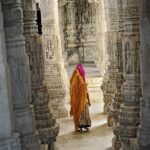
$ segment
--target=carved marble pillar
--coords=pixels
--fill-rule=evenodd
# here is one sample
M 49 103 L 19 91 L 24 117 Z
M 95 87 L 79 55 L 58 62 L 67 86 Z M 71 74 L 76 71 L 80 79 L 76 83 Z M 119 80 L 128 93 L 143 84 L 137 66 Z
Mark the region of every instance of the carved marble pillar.
M 62 48 L 63 52 L 63 56 L 66 68 L 69 64 L 68 55 L 68 49 L 69 45 L 68 42 L 70 34 L 70 30 L 72 31 L 71 36 L 72 34 L 72 39 L 74 42 L 76 34 L 74 33 L 76 25 L 75 24 L 75 4 L 74 0 L 72 1 L 64 0 L 60 0 L 58 1 L 59 7 L 59 22 L 61 37 Z M 78 63 L 79 61 L 77 60 L 79 60 L 77 56 L 75 56 L 73 61 L 74 63 Z
M 139 105 L 141 94 L 141 89 L 140 74 L 140 70 L 139 49 L 140 42 L 139 25 L 139 0 L 123 0 L 123 13 L 124 25 L 123 46 L 123 72 L 125 81 L 123 85 L 123 99 L 124 103 L 121 107 L 120 118 L 120 134 L 123 145 L 123 149 L 126 150 L 126 149 L 130 149 L 130 138 L 136 138 L 138 126 L 140 122 L 139 115 L 139 110 L 140 112 Z
M 1 0 L 0 2 L 0 41 L 0 80 L 0 119 L 0 149 L 3 150 L 21 150 L 20 143 L 19 134 L 15 134 L 14 132 L 13 115 L 11 96 L 11 95 L 10 88 L 9 90 L 10 84 L 9 71 L 7 62 L 6 57 L 6 53 L 5 40 L 4 33 L 3 16 L 1 4 Z
M 96 43 L 98 50 L 99 59 L 97 60 L 96 64 L 98 67 L 102 76 L 104 76 L 104 75 L 106 68 L 106 63 L 107 55 L 105 45 L 105 30 L 106 32 L 105 23 L 105 17 L 104 13 L 105 15 L 104 4 L 104 0 L 103 0 L 99 1 L 99 2 L 97 6 L 96 13 Z
M 96 31 L 97 25 L 96 10 L 98 9 L 99 1 L 95 0 L 82 0 L 78 1 L 75 1 L 75 12 L 76 18 L 75 16 L 76 26 L 76 30 L 77 34 L 76 36 L 77 40 L 77 44 L 75 43 L 79 58 L 79 62 L 84 63 L 93 63 L 97 65 L 97 64 L 99 60 L 99 48 L 96 43 L 97 41 L 96 37 L 97 37 Z
M 150 1 L 148 0 L 144 0 L 140 1 L 140 37 L 141 47 L 140 45 L 141 51 L 140 55 L 141 59 L 141 79 L 142 95 L 140 109 L 140 122 L 139 135 L 138 139 L 140 147 L 140 150 L 149 150 L 150 148 L 150 91 L 149 93 L 150 87 L 150 68 L 149 70 L 150 64 L 149 58 L 150 56 L 150 17 L 150 11 L 149 5 L 150 7 Z
M 96 11 L 98 4 L 99 3 L 95 1 L 82 0 L 78 1 L 74 0 L 69 0 L 68 2 L 63 5 L 64 27 L 63 32 L 64 30 L 64 35 L 65 49 L 67 52 L 67 60 L 69 64 L 70 65 L 80 63 L 97 63 L 99 59 L 98 56 L 98 47 L 96 47 Z
M 21 150 L 39 150 L 40 148 L 39 143 L 39 139 L 36 133 L 35 125 L 33 120 L 33 108 L 28 106 L 31 101 L 30 88 L 29 67 L 28 60 L 25 49 L 25 40 L 23 36 L 23 18 L 21 6 L 21 1 L 19 0 L 12 0 L 14 1 L 6 0 L 2 0 L 2 3 L 4 15 L 4 23 L 6 39 L 7 59 L 10 70 L 11 87 L 12 95 L 11 99 L 12 98 L 14 114 L 14 125 L 15 123 L 14 131 L 19 133 L 20 134 L 21 146 Z
M 112 126 L 113 123 L 112 120 L 113 115 L 111 109 L 113 109 L 113 105 L 115 93 L 116 87 L 115 79 L 116 73 L 116 67 L 115 58 L 117 46 L 117 10 L 117 4 L 116 0 L 108 1 L 110 0 L 105 0 L 105 9 L 106 27 L 106 46 L 108 55 L 109 63 L 107 71 L 105 74 L 107 76 L 104 78 L 108 80 L 104 80 L 103 83 L 102 87 L 104 95 L 104 101 L 105 105 L 104 107 L 104 111 L 108 113 L 108 125 L 111 126 Z
M 55 0 L 46 0 L 48 1 L 37 0 L 37 4 L 38 3 L 41 10 L 42 28 L 42 39 L 44 46 L 44 52 L 45 74 L 46 84 L 48 85 L 48 89 L 51 101 L 51 103 L 53 111 L 53 115 L 58 118 L 63 117 L 67 117 L 68 113 L 66 109 L 66 100 L 67 94 L 66 90 L 65 77 L 66 73 L 65 73 L 61 50 L 61 43 L 59 31 L 58 11 L 58 2 Z
M 42 144 L 48 144 L 49 150 L 53 150 L 54 148 L 54 141 L 55 141 L 59 131 L 59 127 L 56 123 L 54 118 L 53 117 L 52 110 L 50 109 L 49 108 L 48 104 L 50 100 L 50 99 L 47 87 L 45 83 L 44 82 L 44 71 L 45 73 L 44 66 L 44 52 L 41 36 L 36 33 L 38 33 L 36 23 L 36 19 L 38 23 L 37 12 L 36 7 L 35 0 L 22 0 L 23 13 L 24 17 L 24 33 L 26 45 L 26 51 L 28 55 L 29 59 L 30 69 L 31 84 L 32 98 L 32 102 L 34 106 L 35 118 L 36 123 L 36 127 L 38 131 L 40 139 Z
M 67 51 L 65 47 L 66 38 L 65 40 L 64 36 L 65 38 L 65 31 L 64 31 L 66 26 L 64 24 L 64 20 L 66 16 L 64 12 L 64 5 L 66 5 L 67 1 L 68 0 L 58 0 L 58 8 L 59 22 L 60 33 L 61 41 L 62 55 L 64 61 L 64 65 L 66 69 L 68 66 L 67 55 Z
M 116 66 L 116 78 L 115 76 L 116 84 L 116 88 L 114 100 L 112 112 L 113 114 L 113 130 L 115 137 L 113 139 L 113 149 L 115 150 L 119 150 L 121 148 L 120 131 L 119 117 L 120 111 L 120 107 L 123 102 L 123 100 L 122 85 L 124 81 L 123 74 L 123 66 L 122 53 L 122 49 L 123 31 L 124 31 L 123 24 L 123 0 L 117 0 L 117 9 L 118 21 L 117 26 L 118 24 L 117 35 L 117 46 L 115 58 Z

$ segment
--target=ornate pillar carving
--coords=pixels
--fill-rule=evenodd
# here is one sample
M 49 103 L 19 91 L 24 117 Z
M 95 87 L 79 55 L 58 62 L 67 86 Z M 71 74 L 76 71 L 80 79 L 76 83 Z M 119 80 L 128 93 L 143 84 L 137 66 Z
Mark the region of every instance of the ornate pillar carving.
M 38 136 L 37 137 L 35 126 L 33 119 L 33 111 L 32 107 L 29 107 L 29 103 L 31 102 L 30 88 L 29 67 L 28 61 L 25 49 L 25 40 L 23 36 L 23 18 L 21 6 L 21 2 L 20 0 L 14 1 L 6 0 L 2 0 L 3 9 L 4 13 L 4 23 L 6 39 L 7 57 L 7 59 L 10 70 L 11 87 L 12 93 L 12 98 L 14 114 L 14 123 L 15 125 L 14 130 L 20 134 L 21 145 L 21 149 L 24 150 L 38 150 L 40 149 Z
M 65 29 L 64 20 L 66 16 L 65 15 L 64 11 L 64 7 L 67 3 L 67 0 L 58 0 L 58 8 L 59 22 L 60 33 L 61 41 L 62 55 L 64 61 L 64 65 L 66 69 L 68 65 L 67 56 L 67 50 L 65 49 L 65 45 L 66 39 L 64 38 L 65 36 L 65 30 L 64 32 Z
M 64 46 L 67 52 L 67 60 L 70 65 L 80 63 L 97 63 L 99 59 L 98 56 L 98 47 L 96 47 L 96 10 L 98 7 L 98 3 L 94 2 L 95 1 L 82 0 L 78 1 L 74 0 L 70 0 L 63 6 L 64 24 L 64 36 L 65 46 Z
M 54 118 L 53 117 L 52 110 L 49 108 L 48 103 L 50 103 L 50 99 L 47 87 L 44 80 L 44 71 L 45 73 L 44 64 L 44 52 L 42 40 L 40 35 L 36 34 L 38 33 L 36 24 L 36 20 L 39 21 L 37 17 L 37 13 L 35 0 L 22 0 L 23 13 L 24 17 L 24 33 L 26 45 L 26 51 L 29 58 L 30 70 L 31 86 L 32 102 L 34 106 L 35 117 L 36 127 L 38 131 L 41 142 L 41 144 L 48 144 L 49 150 L 53 150 L 54 148 L 54 141 L 55 141 L 59 131 L 59 127 Z
M 65 28 L 61 29 L 64 31 L 64 45 L 67 55 L 67 57 L 68 65 L 72 64 L 76 64 L 80 62 L 80 59 L 78 50 L 77 46 L 79 41 L 78 37 L 77 37 L 79 33 L 77 32 L 76 11 L 77 7 L 75 1 L 73 0 L 69 1 L 63 6 L 63 8 L 64 15 L 63 26 Z
M 124 28 L 123 27 L 123 0 L 117 0 L 117 12 L 118 24 L 117 22 L 118 27 L 117 32 L 117 47 L 115 56 L 116 68 L 116 78 L 115 76 L 116 84 L 116 88 L 115 95 L 114 99 L 112 112 L 113 114 L 113 131 L 115 136 L 113 140 L 113 149 L 115 150 L 119 150 L 121 148 L 120 131 L 119 117 L 120 111 L 120 107 L 123 102 L 123 100 L 122 85 L 124 81 L 123 74 L 123 67 L 122 50 L 122 44 Z
M 112 0 L 111 3 L 109 0 L 105 0 L 105 9 L 106 27 L 106 45 L 108 56 L 109 57 L 108 60 L 109 62 L 107 72 L 105 73 L 106 77 L 104 79 L 102 87 L 104 95 L 104 101 L 105 105 L 104 107 L 104 111 L 108 113 L 108 125 L 110 126 L 114 125 L 113 124 L 112 120 L 113 114 L 111 110 L 113 107 L 114 98 L 115 94 L 116 86 L 115 80 L 116 74 L 116 65 L 115 58 L 117 46 L 117 9 L 117 4 L 116 0 Z
M 12 114 L 14 113 L 12 109 L 11 93 L 9 89 L 10 83 L 10 79 L 8 76 L 10 75 L 6 58 L 6 53 L 5 40 L 4 33 L 3 16 L 1 4 L 1 0 L 0 2 L 0 21 L 1 19 L 0 26 L 0 71 L 0 111 L 0 137 L 1 135 L 0 142 L 0 149 L 7 150 L 21 150 L 20 143 L 19 134 L 15 134 L 14 131 L 13 117 Z
M 105 45 L 105 30 L 106 32 L 105 25 L 105 15 L 104 4 L 104 0 L 102 0 L 98 3 L 96 11 L 96 46 L 97 44 L 99 58 L 97 63 L 96 63 L 99 69 L 102 76 L 104 76 L 104 75 L 106 68 L 106 63 L 107 55 Z
M 65 106 L 66 104 L 67 91 L 66 90 L 65 77 L 66 73 L 64 69 L 63 59 L 62 58 L 61 45 L 59 31 L 58 11 L 58 2 L 54 0 L 48 0 L 46 1 L 38 0 L 35 2 L 39 3 L 39 6 L 41 10 L 42 28 L 42 41 L 44 45 L 44 53 L 45 73 L 45 80 L 47 84 L 52 107 L 53 111 L 53 115 L 58 118 L 67 116 L 69 114 L 68 113 Z
M 140 122 L 139 135 L 138 139 L 140 147 L 140 150 L 149 150 L 150 148 L 150 91 L 149 93 L 150 87 L 150 68 L 149 70 L 150 64 L 149 58 L 150 56 L 150 41 L 150 10 L 149 12 L 150 1 L 148 0 L 143 0 L 141 1 L 140 2 L 140 35 L 141 47 L 140 45 L 141 51 L 140 55 L 141 61 L 140 60 L 141 66 L 141 79 L 142 95 L 140 107 Z
M 120 134 L 123 144 L 123 149 L 130 149 L 130 138 L 134 138 L 137 136 L 137 132 L 138 126 L 140 122 L 139 118 L 139 114 L 140 108 L 139 110 L 139 105 L 141 94 L 140 70 L 139 51 L 140 40 L 139 27 L 139 0 L 123 0 L 123 13 L 124 25 L 123 46 L 123 72 L 125 81 L 123 85 L 123 90 L 124 94 L 123 95 L 123 99 L 124 103 L 121 107 L 120 118 Z

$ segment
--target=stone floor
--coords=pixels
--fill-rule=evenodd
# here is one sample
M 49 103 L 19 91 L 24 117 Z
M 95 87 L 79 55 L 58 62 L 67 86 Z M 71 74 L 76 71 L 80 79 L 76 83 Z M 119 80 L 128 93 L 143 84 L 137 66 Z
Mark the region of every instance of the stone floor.
M 76 133 L 74 132 L 74 128 L 72 118 L 70 118 L 58 119 L 57 121 L 60 125 L 60 132 L 58 138 L 57 136 L 57 141 L 55 144 L 56 147 L 55 150 L 111 150 L 111 142 L 113 135 L 111 129 L 112 128 L 107 127 L 106 122 L 106 114 L 105 116 L 102 112 L 102 108 L 103 106 L 98 103 L 93 103 L 91 107 L 90 106 L 90 111 L 92 123 L 92 126 L 89 132 Z

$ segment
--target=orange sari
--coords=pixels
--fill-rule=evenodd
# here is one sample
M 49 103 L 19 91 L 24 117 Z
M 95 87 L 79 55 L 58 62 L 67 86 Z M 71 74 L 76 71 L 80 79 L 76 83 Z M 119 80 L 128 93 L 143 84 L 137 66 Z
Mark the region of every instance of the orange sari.
M 78 129 L 79 125 L 79 122 L 80 116 L 85 107 L 85 106 L 87 103 L 87 86 L 86 82 L 85 82 L 77 69 L 75 69 L 70 80 L 70 99 L 71 97 L 70 104 L 71 106 L 70 111 L 70 115 L 73 116 L 74 123 L 75 127 L 75 129 Z

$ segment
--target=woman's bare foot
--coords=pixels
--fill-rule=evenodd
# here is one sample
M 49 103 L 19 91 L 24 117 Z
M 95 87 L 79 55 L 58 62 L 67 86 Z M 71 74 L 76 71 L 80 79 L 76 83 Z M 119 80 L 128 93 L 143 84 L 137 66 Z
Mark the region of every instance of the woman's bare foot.
M 82 130 L 82 128 L 78 128 L 74 130 L 76 131 L 74 132 L 81 132 Z

